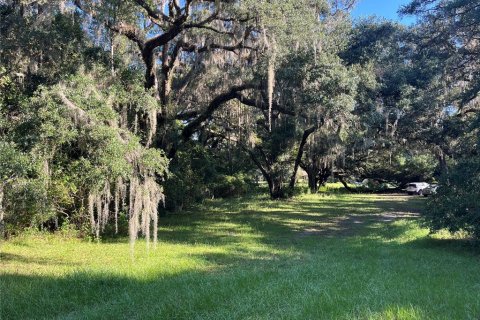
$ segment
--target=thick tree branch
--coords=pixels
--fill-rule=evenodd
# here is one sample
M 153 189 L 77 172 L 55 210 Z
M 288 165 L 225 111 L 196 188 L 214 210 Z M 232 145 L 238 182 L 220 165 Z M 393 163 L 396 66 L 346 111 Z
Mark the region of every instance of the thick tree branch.
M 185 28 L 189 29 L 190 28 L 196 28 L 204 26 L 209 23 L 215 20 L 216 18 L 219 14 L 221 7 L 221 1 L 217 0 L 215 0 L 215 11 L 209 16 L 203 20 L 195 23 L 191 23 L 185 24 Z
M 350 187 L 346 181 L 345 180 L 343 175 L 338 175 L 338 178 L 339 180 L 347 191 L 354 193 L 358 193 L 356 192 L 358 191 Z
M 305 130 L 303 134 L 301 142 L 299 146 L 299 147 L 295 161 L 294 168 L 290 181 L 289 187 L 292 189 L 294 188 L 296 181 L 296 175 L 304 152 L 304 148 L 309 136 L 313 133 L 318 129 L 318 126 L 314 126 L 310 128 Z
M 105 21 L 105 26 L 109 29 L 120 35 L 123 35 L 129 39 L 137 44 L 140 50 L 143 50 L 145 46 L 145 43 L 142 35 L 140 30 L 137 28 L 131 25 L 122 22 L 117 24 L 113 24 L 108 21 Z
M 208 106 L 205 111 L 198 116 L 185 127 L 182 132 L 182 139 L 185 141 L 189 140 L 195 131 L 201 126 L 203 122 L 210 118 L 213 113 L 226 102 L 235 99 L 238 92 L 248 89 L 252 89 L 256 87 L 255 85 L 251 84 L 243 84 L 245 85 L 235 86 L 224 92 L 213 99 Z
M 147 14 L 152 21 L 161 27 L 165 27 L 165 23 L 171 23 L 173 22 L 171 18 L 166 15 L 162 12 L 159 12 L 150 7 L 144 0 L 135 0 L 136 3 L 144 9 L 147 13 Z
M 259 100 L 248 98 L 239 92 L 238 91 L 235 95 L 235 99 L 239 100 L 242 103 L 248 106 L 251 106 L 259 109 L 263 111 L 268 110 L 268 102 L 264 101 L 263 99 Z M 297 115 L 295 111 L 287 109 L 281 106 L 278 103 L 274 102 L 272 104 L 272 110 L 274 110 L 286 115 L 295 116 Z
M 250 157 L 254 163 L 261 172 L 263 176 L 267 182 L 270 187 L 272 184 L 272 180 L 270 175 L 257 158 L 254 152 L 248 148 L 242 145 L 241 146 L 241 147 Z

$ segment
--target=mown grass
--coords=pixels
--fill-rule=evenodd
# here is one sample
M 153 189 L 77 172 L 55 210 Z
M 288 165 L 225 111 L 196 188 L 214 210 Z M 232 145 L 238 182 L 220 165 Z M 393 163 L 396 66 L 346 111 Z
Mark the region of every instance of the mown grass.
M 210 202 L 192 212 L 168 216 L 162 219 L 158 248 L 146 253 L 145 242 L 138 241 L 133 262 L 126 238 L 98 243 L 52 236 L 31 236 L 15 239 L 3 244 L 1 251 L 1 319 L 321 319 L 480 319 L 480 251 L 468 243 L 445 236 L 430 237 L 409 214 L 422 211 L 423 199 L 416 197 L 336 194 L 303 196 L 287 202 L 275 202 L 259 197 Z M 401 214 L 405 219 L 390 219 Z

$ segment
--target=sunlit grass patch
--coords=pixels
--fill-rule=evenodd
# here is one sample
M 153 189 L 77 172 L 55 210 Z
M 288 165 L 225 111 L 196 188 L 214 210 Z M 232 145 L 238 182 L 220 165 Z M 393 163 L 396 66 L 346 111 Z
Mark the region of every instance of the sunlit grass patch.
M 428 230 L 420 228 L 416 214 L 422 210 L 423 199 L 418 197 L 370 195 L 322 194 L 301 196 L 289 201 L 273 201 L 258 196 L 228 200 L 212 200 L 191 211 L 161 218 L 158 249 L 147 251 L 144 240 L 137 241 L 133 262 L 130 255 L 127 239 L 106 240 L 99 243 L 53 236 L 31 236 L 15 239 L 4 244 L 1 250 L 1 319 L 36 319 L 40 318 L 79 319 L 307 319 L 477 319 L 480 314 L 480 253 L 476 249 L 445 235 L 428 236 Z

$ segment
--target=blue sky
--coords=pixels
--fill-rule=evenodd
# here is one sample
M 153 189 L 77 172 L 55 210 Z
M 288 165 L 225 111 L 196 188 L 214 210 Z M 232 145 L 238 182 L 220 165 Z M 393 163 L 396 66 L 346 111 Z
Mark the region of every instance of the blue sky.
M 360 0 L 356 7 L 353 11 L 353 16 L 356 18 L 363 18 L 368 17 L 374 15 L 378 17 L 382 17 L 387 19 L 392 20 L 398 21 L 405 24 L 409 24 L 414 23 L 415 19 L 411 17 L 400 19 L 397 13 L 398 9 L 402 6 L 410 2 L 410 0 Z

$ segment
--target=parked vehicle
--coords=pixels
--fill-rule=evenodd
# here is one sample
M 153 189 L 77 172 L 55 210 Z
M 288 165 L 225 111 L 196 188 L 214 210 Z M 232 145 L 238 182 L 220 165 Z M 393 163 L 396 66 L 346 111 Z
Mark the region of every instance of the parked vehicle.
M 437 184 L 433 184 L 423 190 L 423 196 L 426 197 L 430 196 L 431 195 L 436 194 L 438 186 Z
M 428 183 L 424 182 L 416 182 L 412 183 L 409 183 L 407 186 L 406 191 L 409 195 L 413 195 L 415 194 L 419 195 L 423 195 L 425 189 L 429 187 L 430 186 Z

